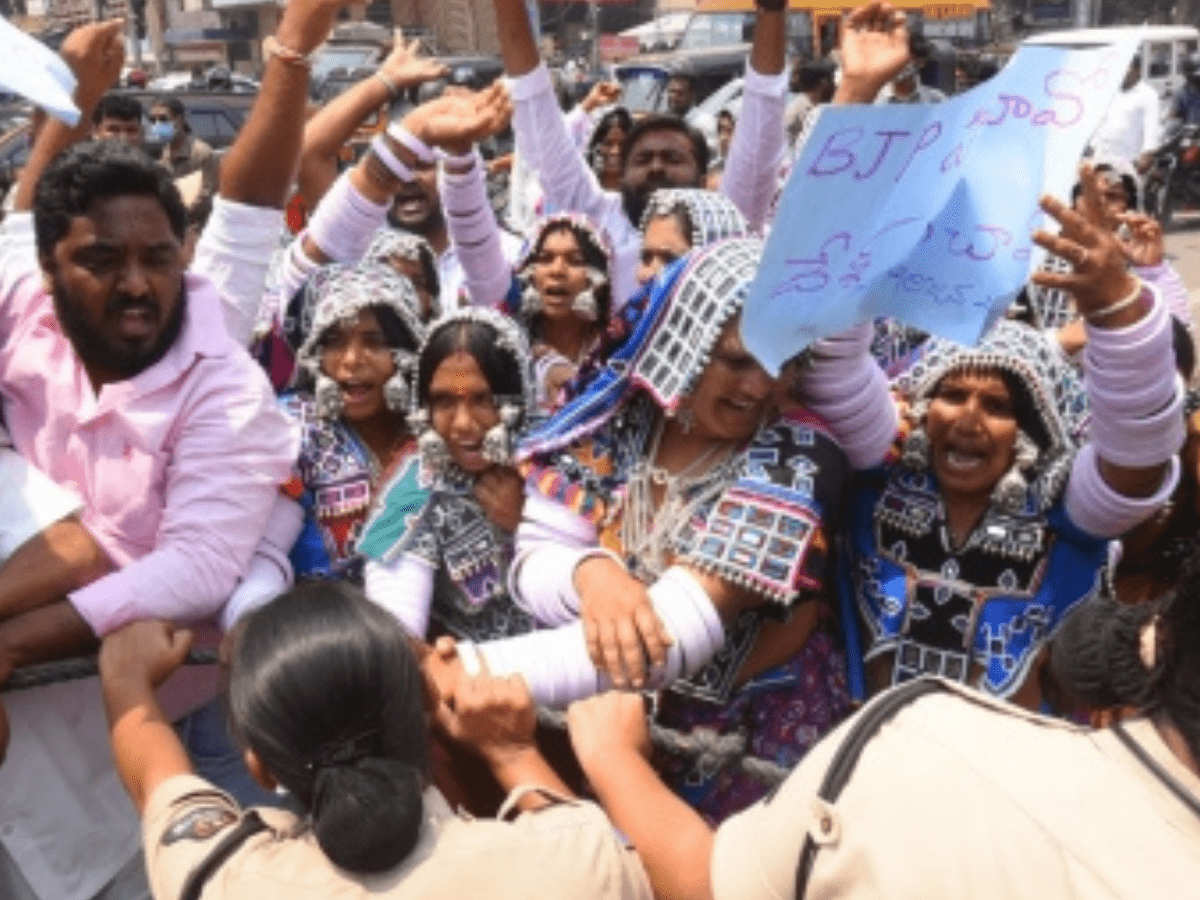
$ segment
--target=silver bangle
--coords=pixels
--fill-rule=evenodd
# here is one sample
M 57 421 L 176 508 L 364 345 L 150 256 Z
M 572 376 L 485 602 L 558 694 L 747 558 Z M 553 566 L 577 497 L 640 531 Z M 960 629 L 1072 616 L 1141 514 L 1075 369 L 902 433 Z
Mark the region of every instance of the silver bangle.
M 1103 319 L 1132 306 L 1141 298 L 1146 288 L 1140 278 L 1135 280 L 1135 287 L 1129 295 L 1107 306 L 1084 315 L 1084 319 L 1089 323 L 1093 323 L 1096 319 Z

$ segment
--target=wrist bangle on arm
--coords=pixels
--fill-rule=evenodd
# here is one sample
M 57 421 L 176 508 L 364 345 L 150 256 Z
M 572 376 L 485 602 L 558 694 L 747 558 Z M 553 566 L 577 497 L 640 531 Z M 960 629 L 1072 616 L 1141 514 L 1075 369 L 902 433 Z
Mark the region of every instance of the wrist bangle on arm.
M 1135 279 L 1135 286 L 1129 295 L 1113 303 L 1098 310 L 1092 311 L 1083 317 L 1090 323 L 1094 323 L 1097 319 L 1103 319 L 1132 306 L 1142 298 L 1145 287 L 1141 279 Z
M 398 143 L 411 151 L 420 163 L 430 164 L 435 161 L 434 151 L 427 145 L 413 134 L 399 122 L 392 122 L 386 132 Z
M 473 148 L 461 155 L 452 154 L 439 148 L 435 153 L 442 165 L 456 171 L 457 174 L 463 174 L 470 170 L 481 158 L 477 150 Z
M 392 150 L 383 134 L 379 134 L 372 141 L 370 147 L 372 152 L 392 173 L 397 178 L 405 182 L 413 182 L 415 177 L 412 171 L 399 158 Z
M 289 65 L 310 70 L 312 66 L 311 54 L 307 55 L 283 45 L 272 35 L 265 38 L 262 47 L 265 62 L 273 58 L 277 58 L 282 62 Z
M 373 76 L 383 83 L 387 89 L 389 98 L 394 100 L 400 92 L 400 89 L 396 82 L 381 69 L 374 72 Z

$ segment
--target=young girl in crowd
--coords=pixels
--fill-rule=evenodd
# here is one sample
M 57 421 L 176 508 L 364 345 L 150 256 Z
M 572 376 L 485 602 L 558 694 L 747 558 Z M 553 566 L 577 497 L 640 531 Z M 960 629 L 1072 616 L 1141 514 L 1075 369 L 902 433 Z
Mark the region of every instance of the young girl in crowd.
M 268 789 L 281 787 L 294 797 L 303 813 L 240 809 L 229 797 L 192 773 L 187 756 L 158 705 L 154 690 L 181 661 L 189 646 L 187 635 L 159 622 L 140 622 L 108 637 L 102 649 L 101 668 L 115 764 L 144 823 L 146 865 L 155 898 L 235 900 L 285 896 L 294 900 L 324 900 L 333 896 L 395 898 L 441 896 L 526 898 L 553 884 L 556 893 L 575 898 L 650 898 L 649 888 L 637 857 L 624 847 L 601 812 L 591 804 L 573 801 L 533 744 L 534 715 L 527 694 L 516 680 L 468 679 L 444 699 L 425 682 L 410 640 L 397 621 L 344 583 L 315 582 L 303 585 L 248 615 L 232 646 L 229 679 L 230 720 L 255 777 Z M 444 729 L 480 754 L 510 796 L 496 820 L 463 818 L 451 811 L 431 772 L 428 721 L 435 716 Z
M 523 505 L 523 479 L 511 465 L 512 443 L 533 409 L 531 360 L 528 345 L 518 325 L 497 311 L 481 308 L 467 308 L 453 312 L 433 326 L 418 358 L 415 411 L 411 416 L 421 451 L 419 472 L 410 466 L 397 473 L 381 490 L 379 504 L 365 528 L 359 550 L 367 558 L 365 580 L 368 597 L 394 613 L 414 637 L 432 639 L 443 634 L 477 642 L 524 633 L 533 629 L 534 620 L 510 599 L 507 579 L 513 555 L 513 540 Z
M 296 353 L 298 370 L 295 388 L 281 395 L 279 403 L 300 429 L 301 447 L 295 474 L 283 491 L 305 509 L 304 527 L 290 555 L 296 575 L 359 576 L 356 544 L 379 477 L 415 448 L 405 415 L 409 408 L 416 351 L 424 335 L 418 312 L 419 301 L 409 281 L 381 263 L 363 263 L 353 266 L 333 264 L 317 270 L 300 294 L 284 331 Z

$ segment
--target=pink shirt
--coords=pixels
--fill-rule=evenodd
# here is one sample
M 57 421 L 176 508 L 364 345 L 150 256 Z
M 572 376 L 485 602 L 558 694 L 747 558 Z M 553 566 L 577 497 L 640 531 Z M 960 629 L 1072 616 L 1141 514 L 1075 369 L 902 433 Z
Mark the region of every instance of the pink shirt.
M 227 332 L 221 296 L 211 280 L 192 273 L 186 277 L 188 307 L 182 333 L 163 359 L 129 380 L 104 386 L 97 397 L 78 357 L 60 327 L 29 244 L 10 238 L 28 230 L 26 223 L 6 222 L 4 254 L 0 264 L 0 389 L 5 419 L 17 450 L 60 484 L 77 492 L 85 504 L 84 523 L 121 569 L 71 594 L 70 601 L 100 636 L 130 621 L 151 617 L 188 622 L 208 618 L 221 607 L 241 577 L 264 531 L 279 485 L 287 479 L 297 454 L 296 440 L 262 370 Z

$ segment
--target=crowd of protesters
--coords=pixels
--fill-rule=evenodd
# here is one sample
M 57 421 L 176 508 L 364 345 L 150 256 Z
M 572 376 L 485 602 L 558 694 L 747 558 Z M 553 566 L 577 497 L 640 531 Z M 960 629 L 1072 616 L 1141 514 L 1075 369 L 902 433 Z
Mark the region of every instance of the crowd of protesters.
M 354 164 L 338 162 L 358 125 L 399 93 L 443 78 L 446 67 L 399 45 L 376 74 L 308 116 L 310 63 L 344 0 L 289 0 L 272 37 L 254 110 L 220 165 L 169 100 L 150 109 L 159 160 L 139 147 L 141 111 L 110 92 L 123 65 L 121 22 L 82 26 L 61 47 L 76 80 L 80 125 L 44 119 L 0 229 L 0 681 L 38 664 L 99 654 L 99 676 L 6 691 L 0 718 L 0 896 L 17 900 L 419 897 L 1159 897 L 1188 891 L 1200 876 L 1200 428 L 1187 400 L 1196 355 L 1186 290 L 1164 253 L 1162 228 L 1139 210 L 1144 118 L 1132 69 L 1070 197 L 1044 197 L 1046 259 L 1004 317 L 970 348 L 881 319 L 820 339 L 772 376 L 744 346 L 738 327 L 785 177 L 821 105 L 937 102 L 903 14 L 878 1 L 848 14 L 834 62 L 787 67 L 785 3 L 759 0 L 740 114 L 719 119 L 715 148 L 685 120 L 690 84 L 672 82 L 669 112 L 631 117 L 608 85 L 564 115 L 521 0 L 494 2 L 506 79 L 483 90 L 447 89 L 394 119 Z M 513 128 L 523 231 L 496 217 L 480 145 Z M 566 711 L 564 735 L 537 712 Z M 284 220 L 296 195 L 305 221 Z M 175 178 L 200 175 L 185 198 Z

